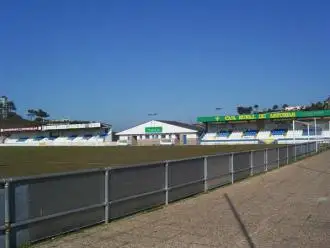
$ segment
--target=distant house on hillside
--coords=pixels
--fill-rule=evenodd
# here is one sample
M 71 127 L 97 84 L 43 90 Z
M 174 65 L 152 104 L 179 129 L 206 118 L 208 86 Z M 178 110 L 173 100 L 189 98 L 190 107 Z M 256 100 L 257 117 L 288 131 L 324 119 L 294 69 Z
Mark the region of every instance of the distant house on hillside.
M 306 109 L 305 108 L 304 106 L 287 106 L 289 107 L 285 107 L 285 111 L 294 111 Z
M 324 101 L 324 105 L 325 109 L 330 109 L 330 96 Z
M 0 119 L 7 119 L 8 115 L 8 98 L 5 96 L 1 96 L 0 99 Z

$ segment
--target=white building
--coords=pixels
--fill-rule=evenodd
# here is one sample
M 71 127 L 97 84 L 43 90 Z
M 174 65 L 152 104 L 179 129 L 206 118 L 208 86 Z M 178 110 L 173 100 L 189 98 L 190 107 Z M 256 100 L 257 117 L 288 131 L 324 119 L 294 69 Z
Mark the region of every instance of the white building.
M 156 120 L 150 121 L 123 131 L 118 133 L 119 139 L 118 144 L 123 145 L 172 145 L 177 144 L 190 145 L 194 145 L 198 143 L 199 133 L 198 128 L 193 125 L 183 123 L 174 121 Z

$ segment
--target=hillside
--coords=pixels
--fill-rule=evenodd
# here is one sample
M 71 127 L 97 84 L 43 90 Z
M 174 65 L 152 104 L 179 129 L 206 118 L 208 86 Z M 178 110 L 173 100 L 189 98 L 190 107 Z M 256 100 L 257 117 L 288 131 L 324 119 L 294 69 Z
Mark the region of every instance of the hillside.
M 5 128 L 13 128 L 24 127 L 28 127 L 38 125 L 36 122 L 27 120 L 16 114 L 11 113 L 11 117 L 10 115 L 7 119 L 0 119 L 0 129 Z

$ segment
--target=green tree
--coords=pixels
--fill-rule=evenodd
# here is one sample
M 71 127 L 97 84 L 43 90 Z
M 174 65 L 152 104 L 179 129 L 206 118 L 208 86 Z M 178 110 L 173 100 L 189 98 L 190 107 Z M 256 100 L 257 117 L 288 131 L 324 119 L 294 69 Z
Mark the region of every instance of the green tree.
M 275 104 L 275 106 L 274 104 L 272 110 L 276 111 L 277 109 L 278 111 L 278 105 Z
M 28 109 L 27 114 L 30 118 L 32 120 L 34 120 L 40 122 L 44 122 L 47 117 L 48 119 L 49 115 L 46 111 L 45 111 L 41 109 Z
M 36 110 L 35 117 L 36 115 L 36 121 L 44 122 L 45 120 L 45 119 L 49 117 L 49 114 L 45 111 L 41 109 L 37 109 L 39 110 Z
M 256 104 L 254 106 L 255 113 L 258 113 L 259 111 L 259 106 L 260 105 Z
M 16 107 L 14 102 L 12 101 L 8 101 L 7 104 L 7 108 L 9 113 L 16 112 Z
M 36 116 L 36 110 L 32 109 L 28 109 L 27 112 L 27 116 L 31 119 L 29 120 L 34 120 Z

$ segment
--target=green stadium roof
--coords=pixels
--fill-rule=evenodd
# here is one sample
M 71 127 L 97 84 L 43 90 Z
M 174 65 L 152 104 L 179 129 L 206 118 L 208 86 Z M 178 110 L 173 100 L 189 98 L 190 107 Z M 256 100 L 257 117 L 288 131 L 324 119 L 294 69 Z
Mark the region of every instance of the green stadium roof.
M 330 110 L 320 110 L 316 111 L 297 111 L 279 112 L 275 112 L 259 114 L 234 115 L 218 116 L 214 116 L 198 117 L 196 121 L 206 123 L 209 122 L 227 122 L 246 121 L 261 120 L 282 119 L 286 119 L 307 118 L 311 118 L 330 117 Z

